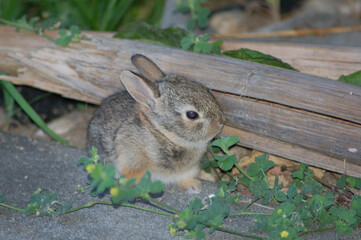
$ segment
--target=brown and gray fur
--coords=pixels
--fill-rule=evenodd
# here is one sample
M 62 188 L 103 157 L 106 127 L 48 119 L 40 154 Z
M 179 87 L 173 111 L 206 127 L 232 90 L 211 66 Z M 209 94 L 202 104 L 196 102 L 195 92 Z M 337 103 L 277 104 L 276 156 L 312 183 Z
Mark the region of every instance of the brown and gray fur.
M 135 177 L 139 179 L 148 169 L 152 174 L 152 178 L 167 183 L 176 183 L 180 186 L 190 191 L 200 191 L 199 181 L 195 179 L 200 169 L 200 162 L 206 150 L 208 142 L 221 131 L 224 121 L 224 117 L 218 104 L 209 89 L 198 83 L 177 75 L 166 75 L 147 57 L 139 54 L 132 56 L 131 60 L 142 76 L 125 70 L 121 75 L 121 80 L 127 91 L 122 91 L 111 96 L 104 100 L 91 119 L 88 129 L 88 146 L 96 146 L 100 154 L 114 163 L 119 173 L 129 178 Z M 197 119 L 191 119 L 186 116 L 189 111 L 197 112 L 199 116 Z

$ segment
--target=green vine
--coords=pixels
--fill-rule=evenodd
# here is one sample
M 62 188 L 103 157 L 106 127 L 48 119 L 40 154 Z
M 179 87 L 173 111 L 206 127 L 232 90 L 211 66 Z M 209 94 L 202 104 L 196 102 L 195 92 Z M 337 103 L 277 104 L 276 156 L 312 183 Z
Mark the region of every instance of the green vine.
M 354 229 L 361 223 L 361 198 L 358 194 L 353 197 L 349 208 L 337 205 L 333 192 L 324 190 L 319 182 L 314 180 L 312 171 L 302 163 L 299 170 L 293 173 L 294 180 L 292 185 L 287 191 L 283 191 L 283 185 L 278 183 L 277 176 L 273 186 L 268 182 L 267 171 L 273 167 L 274 163 L 268 160 L 268 155 L 257 156 L 255 162 L 250 164 L 245 172 L 237 163 L 237 158 L 228 150 L 239 141 L 236 137 L 222 137 L 209 144 L 210 157 L 207 167 L 214 166 L 217 171 L 228 172 L 234 168 L 239 170 L 239 175 L 232 174 L 231 180 L 222 179 L 219 185 L 219 191 L 205 201 L 199 198 L 191 199 L 185 209 L 181 210 L 152 198 L 150 195 L 163 192 L 163 183 L 158 181 L 152 182 L 149 171 L 138 182 L 134 179 L 127 179 L 123 177 L 115 178 L 115 167 L 100 160 L 96 147 L 91 149 L 92 158 L 84 157 L 78 161 L 89 174 L 90 180 L 88 184 L 92 196 L 109 193 L 112 201 L 93 201 L 78 207 L 73 207 L 71 202 L 62 203 L 58 201 L 58 195 L 49 191 L 43 193 L 40 188 L 32 195 L 28 205 L 23 209 L 5 204 L 5 196 L 0 194 L 0 206 L 24 213 L 26 215 L 33 214 L 42 216 L 47 215 L 56 216 L 73 212 L 98 205 L 107 205 L 133 208 L 151 213 L 170 217 L 172 221 L 167 227 L 172 237 L 182 235 L 187 238 L 204 239 L 215 231 L 221 231 L 240 236 L 255 239 L 266 239 L 250 233 L 236 231 L 223 227 L 223 221 L 228 218 L 237 218 L 247 215 L 254 215 L 254 226 L 249 230 L 254 231 L 261 231 L 267 234 L 267 239 L 298 239 L 307 234 L 332 230 L 336 230 L 336 234 L 352 234 Z M 230 211 L 240 204 L 241 195 L 237 190 L 239 183 L 248 186 L 255 198 L 252 202 L 242 209 Z M 271 202 L 276 202 L 280 205 L 271 213 L 263 212 L 248 212 L 247 209 L 258 201 L 265 205 Z M 350 181 L 356 188 L 361 180 L 356 178 L 344 178 L 339 181 L 339 187 L 345 187 Z M 135 199 L 142 199 L 160 208 L 158 210 L 137 206 Z

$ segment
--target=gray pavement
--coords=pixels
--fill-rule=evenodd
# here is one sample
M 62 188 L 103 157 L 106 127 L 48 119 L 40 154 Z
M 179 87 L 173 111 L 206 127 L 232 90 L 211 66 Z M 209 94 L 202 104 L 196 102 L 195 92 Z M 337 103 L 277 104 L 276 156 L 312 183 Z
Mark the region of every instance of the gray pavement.
M 84 187 L 87 181 L 87 174 L 82 167 L 75 164 L 81 156 L 86 156 L 86 152 L 57 144 L 45 142 L 0 132 L 0 194 L 7 195 L 4 203 L 18 207 L 23 208 L 27 205 L 30 197 L 38 188 L 58 192 L 60 202 L 72 200 L 74 208 L 88 202 L 101 199 L 92 197 L 87 193 L 77 191 L 78 184 Z M 22 213 L 0 206 L 0 240 L 7 239 L 145 239 L 183 239 L 183 237 L 172 238 L 166 228 L 167 224 L 172 223 L 172 218 L 130 208 L 123 207 L 115 208 L 110 206 L 98 205 L 93 207 L 57 217 L 24 216 Z M 216 183 L 203 182 L 203 189 L 201 194 L 188 194 L 175 187 L 167 187 L 161 199 L 164 202 L 179 209 L 184 208 L 191 197 L 199 197 L 203 198 L 217 191 Z M 252 225 L 252 217 L 240 217 L 225 220 L 225 226 L 234 230 L 248 232 L 248 227 Z M 353 237 L 337 237 L 333 231 L 308 236 L 304 239 L 361 239 L 360 229 Z M 218 231 L 207 237 L 207 239 L 246 239 Z M 254 206 L 249 210 L 261 212 L 272 211 L 259 206 Z M 137 202 L 137 205 L 151 207 L 149 204 Z M 249 196 L 245 196 L 245 200 L 249 200 Z

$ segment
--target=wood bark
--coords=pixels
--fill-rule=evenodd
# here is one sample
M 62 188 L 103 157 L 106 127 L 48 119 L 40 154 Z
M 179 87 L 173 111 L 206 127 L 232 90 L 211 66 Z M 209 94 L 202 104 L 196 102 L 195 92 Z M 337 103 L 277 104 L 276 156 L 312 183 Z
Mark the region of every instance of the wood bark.
M 347 75 L 357 71 L 361 70 L 360 60 L 361 52 L 361 48 L 330 45 L 293 44 L 281 43 L 248 42 L 238 42 L 224 41 L 222 48 L 225 50 L 232 50 L 242 48 L 246 48 L 259 51 L 279 58 L 283 61 L 286 62 L 301 72 L 336 80 L 342 75 Z
M 108 95 L 123 89 L 118 77 L 123 69 L 136 71 L 129 58 L 137 52 L 149 56 L 165 73 L 176 73 L 198 81 L 212 90 L 225 113 L 227 120 L 224 132 L 228 135 L 238 135 L 241 139 L 241 145 L 334 171 L 356 176 L 361 176 L 361 87 L 351 85 L 324 78 L 219 56 L 200 54 L 133 41 L 114 39 L 85 33 L 83 40 L 79 43 L 73 43 L 66 47 L 57 46 L 32 34 L 31 38 L 40 40 L 33 46 L 26 44 L 28 37 L 18 40 L 18 45 L 12 40 L 12 47 L 5 46 L 0 51 L 0 72 L 4 67 L 3 58 L 8 60 L 8 69 L 4 69 L 9 73 L 16 71 L 19 76 L 3 78 L 15 83 L 28 85 L 57 93 L 67 97 L 97 104 Z

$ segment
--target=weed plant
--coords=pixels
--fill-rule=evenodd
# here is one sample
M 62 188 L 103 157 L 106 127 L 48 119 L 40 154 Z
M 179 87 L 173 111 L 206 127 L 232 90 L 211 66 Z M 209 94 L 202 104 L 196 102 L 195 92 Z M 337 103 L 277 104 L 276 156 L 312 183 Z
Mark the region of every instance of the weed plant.
M 314 180 L 312 171 L 305 164 L 301 164 L 299 170 L 293 173 L 293 184 L 285 192 L 277 177 L 273 185 L 268 182 L 267 172 L 274 166 L 274 162 L 268 160 L 268 155 L 257 156 L 255 162 L 250 164 L 245 172 L 237 163 L 237 157 L 228 150 L 238 142 L 237 137 L 222 137 L 209 144 L 209 151 L 210 157 L 204 167 L 228 174 L 231 180 L 226 180 L 222 178 L 219 184 L 219 191 L 210 197 L 207 202 L 199 198 L 192 198 L 185 209 L 179 209 L 152 198 L 151 194 L 161 193 L 163 189 L 163 183 L 159 181 L 152 182 L 150 172 L 146 173 L 138 183 L 136 179 L 127 179 L 123 177 L 115 178 L 115 167 L 111 164 L 107 164 L 105 160 L 101 161 L 95 147 L 91 149 L 91 158 L 85 157 L 79 159 L 78 163 L 83 166 L 89 176 L 88 188 L 93 197 L 110 193 L 111 201 L 94 201 L 78 207 L 73 207 L 71 202 L 62 203 L 58 201 L 58 194 L 49 191 L 43 192 L 39 188 L 31 197 L 28 205 L 23 209 L 5 204 L 5 196 L 0 194 L 0 206 L 22 212 L 26 215 L 33 214 L 41 216 L 46 215 L 56 216 L 73 212 L 99 204 L 115 206 L 130 207 L 145 211 L 170 217 L 172 222 L 168 224 L 167 228 L 172 236 L 182 235 L 187 238 L 200 239 L 205 239 L 207 234 L 211 234 L 216 230 L 254 239 L 302 239 L 302 236 L 310 233 L 335 230 L 338 235 L 344 234 L 351 235 L 361 222 L 361 199 L 360 195 L 354 195 L 348 207 L 339 205 L 335 199 L 335 193 L 324 189 L 320 183 Z M 254 215 L 254 225 L 246 232 L 236 231 L 223 227 L 224 220 L 228 218 L 239 218 L 245 215 Z M 238 208 L 242 194 L 237 190 L 240 184 L 247 186 L 252 193 L 254 201 L 242 209 Z M 262 212 L 248 212 L 247 209 L 256 202 L 266 205 L 272 203 L 279 203 L 272 213 Z M 350 186 L 361 189 L 361 179 L 342 177 L 337 186 L 347 191 Z M 158 207 L 158 210 L 137 206 L 135 199 L 143 199 Z M 239 169 L 239 174 L 230 174 L 233 168 Z M 267 236 L 254 235 L 254 231 L 263 232 Z M 81 191 L 88 191 L 83 188 L 78 186 Z

